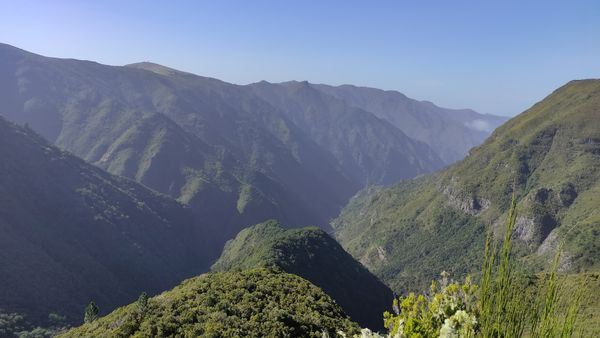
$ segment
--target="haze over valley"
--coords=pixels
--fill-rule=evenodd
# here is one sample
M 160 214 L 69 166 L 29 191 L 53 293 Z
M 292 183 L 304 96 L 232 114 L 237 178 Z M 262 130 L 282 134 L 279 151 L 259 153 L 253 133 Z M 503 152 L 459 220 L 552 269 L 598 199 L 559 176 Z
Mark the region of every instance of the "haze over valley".
M 0 164 L 0 337 L 343 337 L 347 338 L 450 337 L 595 337 L 600 335 L 600 85 L 598 59 L 600 6 L 577 1 L 570 5 L 513 4 L 375 4 L 193 3 L 66 3 L 37 3 L 30 10 L 17 3 L 0 5 Z

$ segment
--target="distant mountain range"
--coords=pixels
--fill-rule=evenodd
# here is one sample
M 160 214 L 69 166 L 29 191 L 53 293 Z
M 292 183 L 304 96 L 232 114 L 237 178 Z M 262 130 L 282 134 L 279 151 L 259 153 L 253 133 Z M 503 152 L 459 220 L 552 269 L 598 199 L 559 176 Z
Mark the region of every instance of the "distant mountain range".
M 478 113 L 470 109 L 448 109 L 439 107 L 430 102 L 411 99 L 399 92 L 346 85 L 336 87 L 325 85 L 315 85 L 319 90 L 344 101 L 349 105 L 357 107 L 370 112 L 376 116 L 389 122 L 413 139 L 427 143 L 447 165 L 464 158 L 468 153 L 470 149 L 482 143 L 491 133 L 495 129 L 509 119 L 505 117 Z
M 365 190 L 355 197 L 332 224 L 337 238 L 344 248 L 396 291 L 425 288 L 433 277 L 445 270 L 458 277 L 477 270 L 481 261 L 486 230 L 490 229 L 501 234 L 514 191 L 518 201 L 516 230 L 514 235 L 520 256 L 531 271 L 539 271 L 546 268 L 559 247 L 564 249 L 559 268 L 565 272 L 597 271 L 600 265 L 600 214 L 597 207 L 600 200 L 600 80 L 582 80 L 570 82 L 496 130 L 490 138 L 463 160 L 437 174 L 399 183 L 389 188 L 373 188 Z
M 172 197 L 187 205 L 213 229 L 213 238 L 222 243 L 247 226 L 275 217 L 289 226 L 315 224 L 327 229 L 329 222 L 355 193 L 366 185 L 386 184 L 432 172 L 461 157 L 505 119 L 468 111 L 454 111 L 437 107 L 430 103 L 411 100 L 398 93 L 344 86 L 332 87 L 302 83 L 271 84 L 263 82 L 246 86 L 240 86 L 175 70 L 151 63 L 142 63 L 121 67 L 106 66 L 94 62 L 42 57 L 2 43 L 0 47 L 0 111 L 12 121 L 25 124 L 58 146 L 114 174 L 125 176 Z

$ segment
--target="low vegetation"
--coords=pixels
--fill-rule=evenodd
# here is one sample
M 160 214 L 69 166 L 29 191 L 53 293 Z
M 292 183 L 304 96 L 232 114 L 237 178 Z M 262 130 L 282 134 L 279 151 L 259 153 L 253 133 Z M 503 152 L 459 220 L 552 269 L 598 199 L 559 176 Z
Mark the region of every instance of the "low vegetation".
M 140 300 L 130 305 L 116 310 L 110 314 L 64 333 L 61 337 L 261 337 L 322 337 L 324 333 L 335 336 L 338 329 L 356 335 L 359 331 L 358 325 L 351 321 L 339 306 L 319 288 L 299 277 L 274 269 L 258 268 L 243 271 L 221 272 L 211 273 L 187 280 L 172 290 L 148 299 L 146 305 L 141 305 Z

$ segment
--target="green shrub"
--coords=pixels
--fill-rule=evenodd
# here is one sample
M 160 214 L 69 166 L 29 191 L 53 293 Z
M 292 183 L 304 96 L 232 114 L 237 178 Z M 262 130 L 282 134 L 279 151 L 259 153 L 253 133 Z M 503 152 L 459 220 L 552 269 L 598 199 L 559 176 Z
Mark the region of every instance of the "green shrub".
M 490 233 L 486 241 L 480 286 L 473 284 L 468 276 L 463 284 L 452 282 L 448 283 L 448 275 L 443 272 L 439 289 L 435 282 L 432 283 L 430 293 L 417 295 L 413 293 L 395 300 L 393 304 L 395 313 L 384 312 L 384 322 L 389 331 L 389 337 L 399 338 L 438 337 L 530 337 L 534 338 L 551 337 L 571 337 L 583 331 L 576 332 L 577 316 L 585 280 L 574 290 L 566 290 L 565 284 L 561 283 L 557 273 L 560 256 L 560 248 L 556 255 L 550 272 L 538 283 L 532 285 L 528 276 L 517 269 L 511 250 L 512 245 L 511 241 L 516 219 L 516 199 L 513 195 L 512 203 L 501 247 Z
M 99 310 L 95 303 L 92 300 L 87 306 L 84 315 L 84 323 L 88 323 L 92 322 L 97 319 Z
M 384 322 L 386 327 L 390 328 L 390 336 L 409 337 L 428 337 L 451 336 L 456 333 L 462 336 L 473 335 L 477 326 L 475 314 L 477 310 L 476 296 L 477 286 L 473 284 L 469 276 L 463 284 L 448 281 L 448 274 L 443 272 L 439 284 L 433 281 L 428 295 L 411 293 L 407 296 L 393 301 L 394 314 L 388 312 L 384 313 Z

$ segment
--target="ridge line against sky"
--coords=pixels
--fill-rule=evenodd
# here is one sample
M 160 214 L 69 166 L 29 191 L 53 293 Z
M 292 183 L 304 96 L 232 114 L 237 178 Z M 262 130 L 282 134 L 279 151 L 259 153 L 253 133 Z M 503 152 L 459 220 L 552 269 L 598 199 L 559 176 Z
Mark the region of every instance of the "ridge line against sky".
M 95 2 L 70 0 L 17 2 L 0 0 L 0 41 L 41 55 L 68 58 L 85 59 L 113 65 L 149 61 L 173 68 L 238 84 L 245 84 L 265 80 L 272 82 L 295 80 L 335 85 L 348 84 L 399 91 L 412 98 L 429 101 L 447 108 L 472 108 L 481 113 L 515 115 L 543 98 L 547 93 L 573 79 L 600 77 L 600 1 L 500 1 L 495 3 L 476 1 L 354 1 L 180 1 L 176 2 L 117 0 Z

